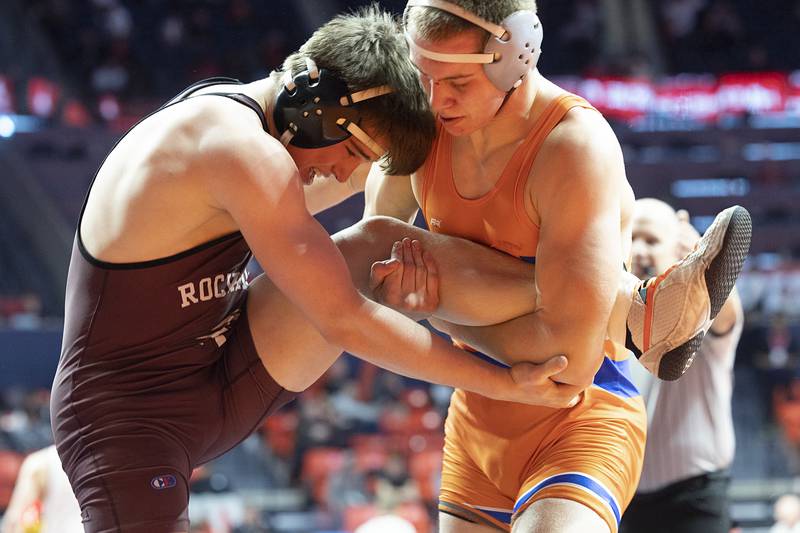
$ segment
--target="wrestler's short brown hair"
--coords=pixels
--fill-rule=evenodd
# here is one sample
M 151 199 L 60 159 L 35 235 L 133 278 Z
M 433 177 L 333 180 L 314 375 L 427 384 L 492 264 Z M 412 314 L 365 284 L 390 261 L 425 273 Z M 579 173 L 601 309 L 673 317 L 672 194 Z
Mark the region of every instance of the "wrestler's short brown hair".
M 315 31 L 310 39 L 284 61 L 282 70 L 296 74 L 305 70 L 307 57 L 312 59 L 319 68 L 327 69 L 345 83 L 352 92 L 387 85 L 393 89 L 393 93 L 364 101 L 358 104 L 366 122 L 388 141 L 387 156 L 381 163 L 388 174 L 402 175 L 411 174 L 423 164 L 432 145 L 436 131 L 435 120 L 430 110 L 416 70 L 409 58 L 409 52 L 397 19 L 374 4 L 347 14 L 339 15 Z

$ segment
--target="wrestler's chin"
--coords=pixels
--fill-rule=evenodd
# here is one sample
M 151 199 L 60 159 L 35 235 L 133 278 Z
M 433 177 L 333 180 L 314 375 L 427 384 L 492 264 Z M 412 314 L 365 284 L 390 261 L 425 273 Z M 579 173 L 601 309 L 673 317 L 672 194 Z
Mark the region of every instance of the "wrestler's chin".
M 439 121 L 442 125 L 443 129 L 449 134 L 453 136 L 459 136 L 466 135 L 473 132 L 476 128 L 471 125 L 467 117 L 463 117 L 445 118 L 439 117 Z

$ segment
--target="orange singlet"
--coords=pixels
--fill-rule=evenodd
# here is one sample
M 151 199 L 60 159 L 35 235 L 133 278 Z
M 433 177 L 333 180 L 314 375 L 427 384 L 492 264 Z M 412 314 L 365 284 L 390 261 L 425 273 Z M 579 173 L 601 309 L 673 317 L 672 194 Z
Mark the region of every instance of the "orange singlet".
M 617 531 L 620 517 L 632 497 L 638 482 L 643 459 L 646 428 L 644 405 L 630 377 L 628 350 L 607 339 L 604 345 L 604 359 L 591 387 L 584 392 L 578 405 L 570 409 L 555 409 L 493 400 L 458 389 L 453 393 L 445 427 L 444 459 L 439 510 L 466 520 L 508 531 L 513 518 L 535 501 L 546 498 L 562 498 L 577 501 L 592 509 L 607 522 L 612 533 Z M 593 109 L 584 99 L 566 93 L 552 101 L 507 164 L 494 188 L 480 198 L 466 199 L 459 195 L 454 182 L 452 164 L 452 137 L 441 130 L 426 164 L 421 197 L 423 214 L 431 231 L 461 237 L 492 247 L 530 262 L 535 261 L 539 229 L 526 213 L 523 203 L 525 186 L 535 158 L 544 140 L 571 108 L 578 107 Z

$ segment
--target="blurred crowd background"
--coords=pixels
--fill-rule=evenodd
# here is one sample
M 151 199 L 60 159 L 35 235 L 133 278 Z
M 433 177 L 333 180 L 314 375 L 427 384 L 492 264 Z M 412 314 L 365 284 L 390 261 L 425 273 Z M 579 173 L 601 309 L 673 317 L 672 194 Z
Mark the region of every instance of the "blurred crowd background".
M 738 285 L 747 319 L 736 361 L 733 405 L 738 446 L 732 472 L 733 516 L 744 531 L 768 531 L 776 498 L 800 488 L 800 74 L 800 0 L 538 0 L 545 36 L 540 71 L 583 96 L 606 114 L 622 142 L 630 181 L 638 197 L 655 196 L 690 212 L 693 224 L 702 232 L 720 209 L 736 203 L 749 208 L 755 222 L 752 252 Z M 65 273 L 81 201 L 96 168 L 125 129 L 187 85 L 202 78 L 223 75 L 250 81 L 264 76 L 335 13 L 367 2 L 332 0 L 3 0 L 0 4 L 0 509 L 5 508 L 23 456 L 52 442 L 48 417 L 48 392 L 60 348 Z M 194 531 L 212 533 L 351 531 L 370 517 L 389 509 L 409 520 L 420 533 L 433 527 L 443 426 L 450 390 L 405 379 L 345 356 L 313 388 L 275 416 L 233 452 L 195 472 L 191 510 Z M 319 216 L 331 233 L 360 219 L 363 202 L 357 197 Z M 380 1 L 385 8 L 400 14 L 404 1 Z

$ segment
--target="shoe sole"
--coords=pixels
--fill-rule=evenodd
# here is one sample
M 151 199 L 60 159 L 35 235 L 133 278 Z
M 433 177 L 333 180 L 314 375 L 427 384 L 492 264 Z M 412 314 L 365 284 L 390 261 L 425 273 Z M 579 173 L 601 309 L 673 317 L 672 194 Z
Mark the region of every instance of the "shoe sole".
M 717 315 L 730 294 L 740 273 L 749 250 L 752 233 L 752 222 L 749 212 L 741 206 L 734 206 L 719 252 L 711 262 L 705 273 L 705 282 L 710 302 L 710 315 L 709 324 Z M 661 380 L 672 381 L 681 377 L 691 365 L 705 335 L 706 331 L 701 331 L 681 345 L 665 353 L 660 360 L 658 376 Z

